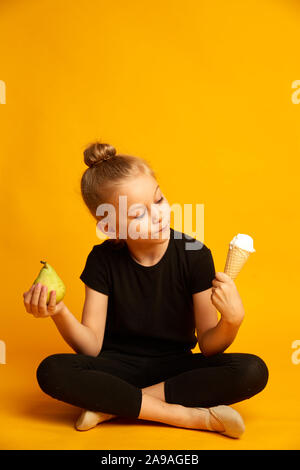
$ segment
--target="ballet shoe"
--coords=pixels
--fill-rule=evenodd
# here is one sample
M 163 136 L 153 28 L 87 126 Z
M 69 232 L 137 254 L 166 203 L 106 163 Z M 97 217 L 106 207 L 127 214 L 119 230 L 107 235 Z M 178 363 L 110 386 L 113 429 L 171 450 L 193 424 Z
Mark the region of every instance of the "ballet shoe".
M 237 411 L 230 407 L 226 405 L 218 405 L 218 406 L 207 408 L 196 408 L 202 410 L 208 410 L 210 412 L 206 414 L 206 426 L 208 430 L 216 432 L 234 438 L 240 438 L 245 430 L 245 425 L 243 420 L 241 416 Z M 221 425 L 225 428 L 224 431 L 218 431 L 212 428 L 210 421 L 210 414 L 219 421 Z
M 75 424 L 75 428 L 80 431 L 85 431 L 90 429 L 96 426 L 100 423 L 106 421 L 116 416 L 100 412 L 87 410 L 82 410 L 82 411 Z

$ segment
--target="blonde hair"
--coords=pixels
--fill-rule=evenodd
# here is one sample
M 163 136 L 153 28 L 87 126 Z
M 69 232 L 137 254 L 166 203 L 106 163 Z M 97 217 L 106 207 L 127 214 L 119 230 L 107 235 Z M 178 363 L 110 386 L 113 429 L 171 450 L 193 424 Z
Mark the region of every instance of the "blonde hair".
M 106 143 L 102 143 L 97 141 L 89 145 L 84 151 L 84 162 L 89 168 L 86 169 L 81 178 L 81 195 L 88 209 L 94 218 L 98 221 L 96 214 L 97 207 L 101 204 L 110 202 L 116 198 L 118 187 L 128 180 L 140 175 L 141 174 L 150 175 L 156 178 L 155 174 L 153 170 L 145 159 L 139 157 L 117 153 L 114 147 Z M 111 239 L 114 244 L 119 246 L 123 246 L 125 242 L 124 240 Z

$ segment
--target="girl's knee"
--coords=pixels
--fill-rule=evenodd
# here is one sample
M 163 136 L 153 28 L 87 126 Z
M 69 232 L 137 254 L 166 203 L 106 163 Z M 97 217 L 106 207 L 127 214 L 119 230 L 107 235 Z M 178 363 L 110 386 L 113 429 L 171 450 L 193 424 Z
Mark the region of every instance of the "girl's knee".
M 264 389 L 267 384 L 269 376 L 269 372 L 266 363 L 259 356 L 252 354 L 245 355 L 241 365 L 241 379 L 247 386 L 249 390 L 254 394 L 258 393 Z
M 56 380 L 64 370 L 65 359 L 68 354 L 53 354 L 43 359 L 37 368 L 36 373 L 36 377 L 39 385 L 42 390 L 47 394 L 53 386 Z

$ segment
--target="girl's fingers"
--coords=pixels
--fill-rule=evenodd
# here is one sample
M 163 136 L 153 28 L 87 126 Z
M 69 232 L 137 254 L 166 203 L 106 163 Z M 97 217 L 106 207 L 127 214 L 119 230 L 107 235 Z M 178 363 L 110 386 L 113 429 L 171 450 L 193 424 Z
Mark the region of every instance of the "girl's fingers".
M 31 308 L 31 303 L 32 295 L 34 290 L 35 284 L 33 284 L 29 290 L 27 292 L 23 293 L 23 299 L 26 310 L 28 313 L 32 313 Z
M 220 288 L 216 287 L 217 288 L 212 288 L 213 294 L 214 295 L 217 297 L 220 297 L 221 292 Z
M 27 312 L 32 314 L 36 317 L 45 317 L 50 315 L 54 313 L 56 309 L 56 291 L 54 290 L 50 292 L 50 296 L 48 306 L 47 303 L 48 287 L 40 283 L 36 283 L 38 284 L 33 284 L 29 290 L 23 293 L 23 299 L 25 307 Z
M 48 290 L 47 286 L 43 285 L 41 287 L 41 291 L 39 299 L 38 308 L 38 312 L 40 316 L 45 316 L 48 314 L 47 309 L 46 301 L 47 299 Z
M 225 280 L 227 280 L 227 276 L 228 278 L 229 276 L 222 272 L 215 272 L 215 278 L 222 281 Z
M 213 279 L 212 282 L 213 286 L 216 287 L 220 286 L 224 283 L 222 282 L 221 282 L 215 279 Z
M 41 284 L 39 283 L 37 283 L 34 288 L 34 289 L 31 301 L 31 310 L 33 314 L 37 315 L 39 312 L 38 313 L 38 308 L 39 298 L 41 290 Z
M 54 290 L 53 289 L 50 293 L 50 299 L 47 307 L 49 315 L 53 314 L 56 308 L 56 291 Z

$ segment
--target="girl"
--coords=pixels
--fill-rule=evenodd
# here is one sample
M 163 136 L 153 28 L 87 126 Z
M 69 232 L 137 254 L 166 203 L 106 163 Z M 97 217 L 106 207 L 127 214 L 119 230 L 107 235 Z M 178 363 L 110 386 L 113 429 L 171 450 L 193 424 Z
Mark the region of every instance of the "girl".
M 261 358 L 253 354 L 224 352 L 235 338 L 244 316 L 244 309 L 234 282 L 224 273 L 216 273 L 210 249 L 203 243 L 170 227 L 170 207 L 148 162 L 140 158 L 122 154 L 117 155 L 115 148 L 107 144 L 95 142 L 84 151 L 84 160 L 88 167 L 81 178 L 81 191 L 84 202 L 104 233 L 111 236 L 100 244 L 94 245 L 88 256 L 80 279 L 85 283 L 85 300 L 81 324 L 62 301 L 56 305 L 56 292 L 51 290 L 50 303 L 46 305 L 47 287 L 36 284 L 23 294 L 26 311 L 38 317 L 51 316 L 61 335 L 76 353 L 54 354 L 43 359 L 36 371 L 39 386 L 45 393 L 58 400 L 83 408 L 75 426 L 77 430 L 87 430 L 102 422 L 118 416 L 156 421 L 179 427 L 213 431 L 236 438 L 241 436 L 245 428 L 242 416 L 228 405 L 250 398 L 267 386 L 268 368 Z M 191 352 L 198 342 L 201 353 Z M 218 321 L 217 308 L 221 316 Z

